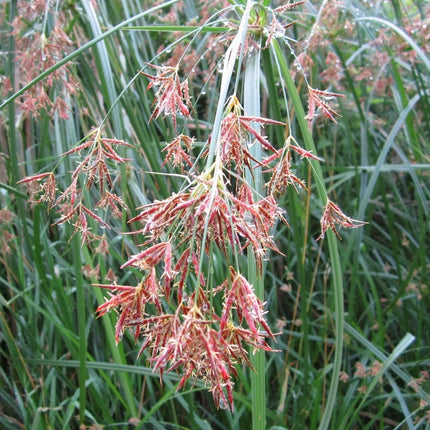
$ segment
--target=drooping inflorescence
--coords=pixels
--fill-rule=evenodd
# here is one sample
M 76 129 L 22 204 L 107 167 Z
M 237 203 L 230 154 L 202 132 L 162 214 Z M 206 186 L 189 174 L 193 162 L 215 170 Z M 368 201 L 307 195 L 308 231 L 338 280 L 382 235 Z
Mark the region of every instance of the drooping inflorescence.
M 136 342 L 142 342 L 139 355 L 144 355 L 155 372 L 176 371 L 180 376 L 179 389 L 187 382 L 201 380 L 208 386 L 217 407 L 233 409 L 233 387 L 238 365 L 252 366 L 249 354 L 256 350 L 273 351 L 268 342 L 276 340 L 267 322 L 264 300 L 258 296 L 243 270 L 242 254 L 253 253 L 258 275 L 263 276 L 264 263 L 270 252 L 281 253 L 273 237 L 277 222 L 286 222 L 285 210 L 279 206 L 278 199 L 291 185 L 298 193 L 300 189 L 310 191 L 309 185 L 293 171 L 293 155 L 313 161 L 322 161 L 319 157 L 301 147 L 285 122 L 247 113 L 242 105 L 240 92 L 236 86 L 225 102 L 220 102 L 223 114 L 216 132 L 209 136 L 201 152 L 196 155 L 195 138 L 179 127 L 193 119 L 192 85 L 181 73 L 181 65 L 156 65 L 147 63 L 144 68 L 154 70 L 154 74 L 141 70 L 142 79 L 148 79 L 147 91 L 155 91 L 149 121 L 170 117 L 174 137 L 163 148 L 164 159 L 160 166 L 178 168 L 185 182 L 180 191 L 140 207 L 138 214 L 129 220 L 139 250 L 125 261 L 119 269 L 133 271 L 138 279 L 133 285 L 119 285 L 115 282 L 94 285 L 109 291 L 109 297 L 96 309 L 99 317 L 114 309 L 119 313 L 114 336 L 118 343 L 128 329 Z M 64 191 L 57 190 L 54 172 L 32 175 L 19 182 L 38 186 L 36 202 L 46 202 L 51 209 L 56 208 L 59 216 L 54 225 L 71 223 L 81 235 L 83 244 L 101 238 L 90 228 L 89 218 L 104 229 L 110 225 L 95 212 L 99 208 L 107 208 L 119 217 L 126 205 L 116 190 L 110 166 L 131 161 L 120 154 L 121 150 L 132 150 L 132 145 L 122 140 L 104 137 L 101 128 L 95 128 L 82 142 L 62 155 L 78 157 L 77 166 L 71 173 L 70 183 Z M 257 17 L 249 33 L 239 44 L 243 58 L 253 51 L 270 47 L 272 40 L 285 37 L 285 30 L 291 23 L 285 24 L 279 16 L 304 2 L 297 2 L 271 11 L 272 20 L 262 29 Z M 312 122 L 318 111 L 334 121 L 338 115 L 329 103 L 330 99 L 341 95 L 332 92 L 317 90 L 308 85 L 308 122 Z M 355 228 L 362 224 L 346 216 L 335 204 L 328 200 L 321 222 L 321 239 L 329 228 L 337 234 L 336 226 Z M 288 137 L 282 142 L 272 142 L 265 136 L 265 127 L 283 127 Z M 259 168 L 268 180 L 262 190 L 255 190 L 249 180 Z M 214 280 L 211 270 L 215 257 L 224 273 L 222 279 Z M 90 190 L 98 199 L 92 208 L 85 202 L 85 192 Z M 206 160 L 203 168 L 197 163 Z

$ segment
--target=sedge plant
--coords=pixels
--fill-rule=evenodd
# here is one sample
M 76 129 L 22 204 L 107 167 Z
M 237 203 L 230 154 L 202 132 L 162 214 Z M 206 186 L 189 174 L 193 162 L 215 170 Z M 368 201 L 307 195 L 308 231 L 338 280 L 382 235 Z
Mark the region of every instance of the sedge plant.
M 315 246 L 326 247 L 327 287 L 332 291 L 333 305 L 328 308 L 334 328 L 332 364 L 326 363 L 330 378 L 326 396 L 321 397 L 322 408 L 311 417 L 311 428 L 328 429 L 334 420 L 345 428 L 359 418 L 353 410 L 338 419 L 335 409 L 341 383 L 345 332 L 365 345 L 365 339 L 344 321 L 344 268 L 339 253 L 340 227 L 354 229 L 365 224 L 343 213 L 325 178 L 325 162 L 313 138 L 327 125 L 339 121 L 344 97 L 331 82 L 325 88 L 314 85 L 312 50 L 331 3 L 324 0 L 304 44 L 295 46 L 292 37 L 301 8 L 313 9 L 301 1 L 277 6 L 265 0 L 224 2 L 203 8 L 197 26 L 186 3 L 156 2 L 150 10 L 134 14 L 103 33 L 92 2 L 82 2 L 93 38 L 74 51 L 68 35 L 66 14 L 56 11 L 51 2 L 19 2 L 22 17 L 14 22 L 15 33 L 19 33 L 16 62 L 28 73 L 21 76 L 23 88 L 12 92 L 13 82 L 6 82 L 6 92 L 12 93 L 1 105 L 11 108 L 16 99 L 24 118 L 41 112 L 45 123 L 54 122 L 57 135 L 68 136 L 60 161 L 49 158 L 50 169 L 38 165 L 36 173 L 30 173 L 18 181 L 18 173 L 14 171 L 14 181 L 29 188 L 35 208 L 45 204 L 54 220 L 49 225 L 71 238 L 77 300 L 79 329 L 72 349 L 78 351 L 79 411 L 81 425 L 88 419 L 86 387 L 93 357 L 88 356 L 87 320 L 81 261 L 99 302 L 96 311 L 108 334 L 114 360 L 124 360 L 120 341 L 139 344 L 137 356 L 165 383 L 165 394 L 139 423 L 157 425 L 152 415 L 180 389 L 209 389 L 216 409 L 226 409 L 239 416 L 244 412 L 234 404 L 244 395 L 234 388 L 251 371 L 252 424 L 255 429 L 267 429 L 266 376 L 268 364 L 284 347 L 271 323 L 272 296 L 268 297 L 266 285 L 272 256 L 299 268 L 299 288 L 306 300 L 300 317 L 308 328 L 312 292 L 305 283 L 306 248 L 302 245 L 313 233 L 308 231 L 310 202 L 317 206 L 320 232 L 310 239 Z M 72 60 L 94 48 L 94 67 L 100 75 L 107 112 L 79 125 L 81 138 L 71 142 L 70 119 L 71 99 L 92 99 L 92 87 L 80 87 Z M 122 47 L 124 40 L 104 45 L 123 28 L 130 40 L 140 34 L 175 33 L 156 50 L 155 44 L 146 44 L 143 56 L 137 47 L 132 54 Z M 406 336 L 391 355 L 372 352 L 386 363 L 372 372 L 365 370 L 363 375 L 372 376 L 369 393 L 414 338 Z M 129 54 L 141 69 L 126 83 L 119 79 L 121 90 L 117 92 L 112 73 Z M 286 231 L 293 226 L 297 257 L 278 240 L 276 231 Z M 130 379 L 126 375 L 120 380 L 133 417 L 138 414 Z M 310 377 L 309 362 L 311 355 L 307 328 L 302 342 L 305 380 Z M 151 103 L 127 101 L 138 88 Z M 185 27 L 172 24 L 184 14 L 191 23 Z M 109 232 L 114 228 L 124 233 L 121 240 Z M 22 358 L 19 374 L 28 372 Z M 196 417 L 194 425 L 203 428 L 205 423 Z M 140 115 L 146 118 L 146 129 L 136 117 Z M 364 219 L 365 212 L 362 204 L 357 219 Z M 208 93 L 217 94 L 206 107 Z M 27 24 L 39 31 L 34 38 Z M 402 118 L 408 123 L 409 104 Z M 413 140 L 413 128 L 409 123 L 408 134 Z M 110 311 L 116 311 L 115 323 L 109 316 Z M 339 65 L 334 54 L 327 60 Z M 287 424 L 281 417 L 270 421 Z M 308 172 L 305 179 L 295 169 Z M 131 125 L 135 133 L 123 132 Z M 368 393 L 358 405 L 364 407 Z M 267 94 L 280 100 L 267 101 Z M 303 195 L 305 204 L 297 210 Z
M 188 81 L 180 79 L 181 62 L 173 66 L 148 65 L 155 73 L 141 72 L 149 81 L 147 89 L 157 88 L 150 121 L 162 115 L 171 117 L 175 138 L 165 147 L 166 157 L 164 164 L 171 160 L 175 166 L 180 166 L 185 180 L 181 190 L 166 199 L 146 204 L 129 222 L 143 225 L 132 233 L 143 237 L 142 251 L 130 256 L 120 269 L 135 268 L 144 273 L 138 285 L 99 284 L 95 285 L 110 290 L 114 296 L 98 307 L 97 312 L 102 315 L 114 308 L 120 308 L 114 337 L 118 344 L 127 328 L 132 330 L 135 340 L 144 339 L 139 355 L 148 350 L 152 368 L 160 372 L 177 370 L 182 376 L 178 388 L 184 386 L 188 379 L 204 381 L 210 389 L 217 407 L 233 409 L 233 377 L 237 375 L 235 365 L 243 364 L 253 367 L 249 357 L 257 350 L 272 351 L 265 338 L 276 340 L 264 317 L 263 265 L 269 250 L 280 252 L 272 240 L 272 230 L 276 222 L 287 222 L 275 198 L 289 186 L 306 188 L 305 183 L 291 172 L 291 152 L 319 163 L 309 130 L 318 109 L 332 121 L 337 114 L 326 100 L 340 95 L 308 86 L 309 97 L 308 112 L 306 116 L 280 51 L 277 39 L 283 39 L 281 19 L 283 14 L 300 4 L 290 4 L 273 10 L 249 0 L 244 6 L 236 5 L 231 12 L 239 16 L 240 20 L 224 55 L 220 94 L 211 134 L 198 157 L 206 161 L 203 169 L 191 161 L 193 138 L 178 132 L 178 119 L 191 120 L 191 99 Z M 81 181 L 89 191 L 97 185 L 101 199 L 93 206 L 118 211 L 125 205 L 120 196 L 116 195 L 107 162 L 123 163 L 128 160 L 118 154 L 117 148 L 131 145 L 118 139 L 103 138 L 98 127 L 84 141 L 63 154 L 86 153 L 71 176 L 71 183 L 61 195 L 57 198 L 54 171 L 24 178 L 20 183 L 41 183 L 41 199 L 51 207 L 63 206 L 61 216 L 55 224 L 72 223 L 84 243 L 98 238 L 89 230 L 89 217 L 106 229 L 107 223 L 84 203 L 85 194 L 78 189 Z M 260 117 L 258 90 L 250 97 L 251 88 L 260 86 L 258 51 L 272 48 L 287 89 L 297 110 L 305 148 L 290 134 L 278 150 L 261 133 L 263 125 L 286 126 L 281 121 Z M 321 220 L 321 239 L 329 229 L 337 234 L 337 226 L 354 228 L 363 224 L 346 216 L 337 205 L 328 199 L 317 164 L 311 164 L 314 168 L 324 209 Z M 265 427 L 264 410 L 264 360 L 259 352 L 254 359 L 256 376 L 253 380 L 255 408 L 255 428 Z M 337 340 L 342 338 L 342 291 L 339 263 L 334 237 L 330 236 L 329 244 L 334 264 L 338 319 Z M 225 259 L 225 280 L 217 286 L 208 278 L 215 252 Z M 248 253 L 247 263 L 249 279 L 243 275 L 240 254 Z M 342 346 L 340 342 L 337 348 L 335 376 L 339 374 Z M 240 89 L 239 72 L 243 65 L 245 69 L 244 87 Z M 262 169 L 266 169 L 272 174 L 264 187 Z M 238 98 L 243 91 L 246 110 Z M 334 404 L 331 397 L 328 415 Z

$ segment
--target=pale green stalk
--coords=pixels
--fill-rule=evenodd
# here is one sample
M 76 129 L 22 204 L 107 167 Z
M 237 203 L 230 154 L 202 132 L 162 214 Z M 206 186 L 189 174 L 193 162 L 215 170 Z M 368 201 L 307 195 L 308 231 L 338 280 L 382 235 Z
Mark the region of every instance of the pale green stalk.
M 251 376 L 252 408 L 252 425 L 253 430 L 264 430 L 266 427 L 266 400 L 265 383 L 266 379 L 265 370 L 265 353 L 262 349 L 254 353 L 251 358 L 252 363 L 255 370 Z M 250 55 L 245 64 L 244 91 L 244 105 L 245 115 L 256 117 L 261 117 L 260 106 L 260 49 Z M 258 273 L 256 269 L 257 265 L 255 256 L 252 252 L 248 252 L 248 280 L 254 287 L 257 297 L 264 302 L 264 290 L 263 273 Z M 261 167 L 255 167 L 252 173 L 247 171 L 246 179 L 248 183 L 254 190 L 255 198 L 262 195 L 263 189 Z M 250 147 L 251 154 L 259 161 L 262 157 L 260 145 L 255 144 Z M 258 132 L 260 128 L 259 123 L 252 125 Z
M 205 173 L 208 174 L 213 171 L 213 181 L 209 206 L 207 213 L 210 214 L 212 205 L 216 194 L 219 182 L 222 181 L 222 164 L 220 154 L 220 136 L 222 123 L 230 85 L 236 66 L 239 70 L 241 64 L 237 65 L 237 57 L 241 59 L 242 55 L 241 51 L 243 48 L 247 30 L 250 11 L 253 3 L 252 1 L 248 1 L 244 12 L 236 35 L 226 52 L 224 61 L 220 92 L 213 127 L 210 146 L 209 146 Z M 209 214 L 205 221 L 199 271 L 201 273 L 204 260 L 205 246 L 209 224 Z

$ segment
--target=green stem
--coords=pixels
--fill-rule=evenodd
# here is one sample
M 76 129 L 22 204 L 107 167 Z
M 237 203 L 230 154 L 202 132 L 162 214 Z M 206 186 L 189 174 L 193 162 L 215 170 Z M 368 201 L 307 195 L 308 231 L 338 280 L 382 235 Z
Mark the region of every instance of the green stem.
M 265 352 L 262 350 L 258 350 L 251 356 L 251 360 L 254 370 L 251 375 L 252 416 L 252 430 L 266 430 L 266 382 L 265 373 L 266 363 Z M 257 273 L 255 257 L 253 253 L 249 251 L 248 256 L 248 278 L 254 287 L 256 295 L 263 300 L 264 296 L 264 285 L 262 275 Z
M 328 429 L 335 405 L 341 368 L 343 344 L 344 324 L 344 313 L 342 273 L 338 249 L 335 235 L 332 231 L 328 231 L 326 235 L 331 263 L 334 299 L 335 339 L 335 347 L 332 380 L 330 386 L 326 406 L 319 426 L 319 430 L 324 430 Z M 276 39 L 272 39 L 272 45 L 274 54 L 279 66 L 280 72 L 295 110 L 304 143 L 305 149 L 316 153 L 315 145 L 311 133 L 309 131 L 304 109 L 281 48 Z M 317 160 L 310 160 L 311 165 L 320 200 L 324 206 L 328 200 L 326 188 L 323 179 L 321 167 Z
M 224 115 L 225 107 L 233 74 L 236 67 L 240 71 L 240 66 L 243 55 L 243 50 L 244 42 L 248 26 L 248 22 L 251 8 L 253 4 L 252 0 L 249 0 L 245 9 L 236 35 L 227 50 L 223 64 L 224 68 L 221 81 L 220 94 L 218 100 L 207 158 L 205 170 L 206 174 L 210 173 L 213 169 L 213 183 L 207 213 L 210 214 L 219 183 L 222 179 L 222 165 L 220 155 L 220 138 L 222 122 Z M 206 217 L 201 250 L 201 254 L 199 272 L 201 272 L 204 259 L 205 247 L 209 222 L 209 216 Z M 239 56 L 239 61 L 236 60 Z
M 86 404 L 86 382 L 87 378 L 86 359 L 87 350 L 86 327 L 86 307 L 84 289 L 84 284 L 82 272 L 81 245 L 79 235 L 74 235 L 72 242 L 72 248 L 74 269 L 76 282 L 76 294 L 77 314 L 78 324 L 79 346 L 79 420 L 81 425 L 84 425 Z
M 144 26 L 138 26 L 124 27 L 123 30 L 134 30 L 156 32 L 171 32 L 192 33 L 196 32 L 201 33 L 225 33 L 229 31 L 229 27 L 213 27 L 205 26 L 207 27 L 195 26 L 177 26 L 161 25 L 163 26 L 155 25 L 146 25 Z

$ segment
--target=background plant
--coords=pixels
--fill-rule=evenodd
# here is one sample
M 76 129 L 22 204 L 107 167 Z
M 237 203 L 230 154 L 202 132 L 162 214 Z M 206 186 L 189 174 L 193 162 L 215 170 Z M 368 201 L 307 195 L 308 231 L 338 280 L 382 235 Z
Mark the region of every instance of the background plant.
M 216 108 L 227 72 L 223 55 L 235 36 L 246 5 L 220 4 L 220 12 L 202 3 L 184 2 L 147 15 L 142 2 L 103 3 L 71 2 L 60 6 L 53 2 L 30 2 L 41 10 L 16 26 L 15 34 L 9 35 L 14 16 L 32 12 L 28 2 L 7 2 L 2 37 L 5 100 L 2 104 L 3 159 L 1 230 L 2 255 L 2 425 L 41 428 L 74 425 L 79 410 L 81 423 L 139 427 L 233 428 L 250 424 L 250 371 L 237 367 L 234 414 L 217 411 L 200 384 L 177 393 L 178 378 L 165 372 L 163 387 L 149 369 L 137 363 L 133 336 L 126 334 L 117 348 L 115 344 L 115 316 L 94 320 L 93 310 L 104 303 L 103 292 L 90 283 L 129 285 L 139 281 L 135 272 L 119 269 L 130 256 L 142 252 L 134 235 L 121 235 L 131 227 L 125 221 L 140 215 L 134 208 L 183 192 L 184 174 L 190 163 L 204 165 L 204 146 L 217 124 Z M 428 259 L 425 246 L 428 235 L 428 30 L 426 2 L 341 2 L 323 1 L 283 9 L 275 23 L 262 2 L 250 11 L 248 40 L 270 41 L 272 48 L 261 50 L 260 68 L 244 62 L 246 72 L 235 75 L 239 98 L 246 82 L 262 82 L 260 115 L 250 111 L 256 102 L 244 99 L 245 114 L 286 123 L 289 128 L 266 124 L 262 132 L 276 151 L 283 150 L 286 137 L 291 151 L 282 151 L 284 191 L 273 179 L 270 188 L 280 194 L 278 204 L 288 222 L 270 231 L 281 254 L 272 253 L 265 265 L 264 288 L 270 326 L 281 332 L 274 347 L 282 352 L 268 354 L 264 375 L 271 388 L 267 393 L 267 427 L 306 428 L 332 428 L 424 428 L 428 421 L 427 369 Z M 149 81 L 137 72 L 148 63 L 174 67 L 180 62 L 179 80 L 188 78 L 191 120 L 184 122 L 185 109 L 175 123 L 161 115 L 150 122 L 154 87 L 147 90 Z M 347 215 L 369 223 L 362 229 L 340 232 L 340 274 L 345 286 L 344 327 L 334 313 L 341 305 L 332 284 L 334 263 L 324 239 L 320 239 L 320 220 L 327 202 L 317 193 L 322 187 Z M 53 61 L 36 61 L 33 76 L 20 72 L 20 59 L 16 57 L 23 43 L 54 43 L 56 23 L 61 23 L 69 42 L 62 44 Z M 56 73 L 32 86 L 32 92 L 41 87 L 50 100 L 29 111 L 31 91 L 18 97 L 16 105 L 6 100 L 13 92 L 53 64 Z M 24 186 L 16 181 L 39 174 L 44 200 L 28 208 Z M 227 277 L 220 251 L 212 250 L 211 287 L 221 285 Z M 305 161 L 293 147 L 309 151 L 302 121 L 306 113 L 316 148 L 311 154 L 325 159 Z M 173 156 L 193 143 L 193 148 L 175 169 L 163 161 L 166 154 Z M 341 370 L 333 415 L 326 412 L 334 402 L 325 396 Z M 345 343 L 341 362 L 332 358 L 339 341 L 339 326 Z M 183 134 L 182 147 L 167 146 L 179 131 Z M 102 38 L 103 30 L 130 20 L 125 26 Z M 317 90 L 326 90 L 346 97 L 327 100 Z M 74 59 L 57 69 L 56 60 L 71 53 Z M 89 46 L 74 57 L 73 50 L 89 41 Z M 156 77 L 156 69 L 146 66 L 142 73 Z M 261 167 L 265 176 L 274 173 L 270 165 Z M 326 113 L 338 122 L 332 125 L 323 118 Z M 63 89 L 64 75 L 74 88 Z M 320 115 L 312 118 L 312 99 Z M 86 233 L 88 242 L 75 233 Z

